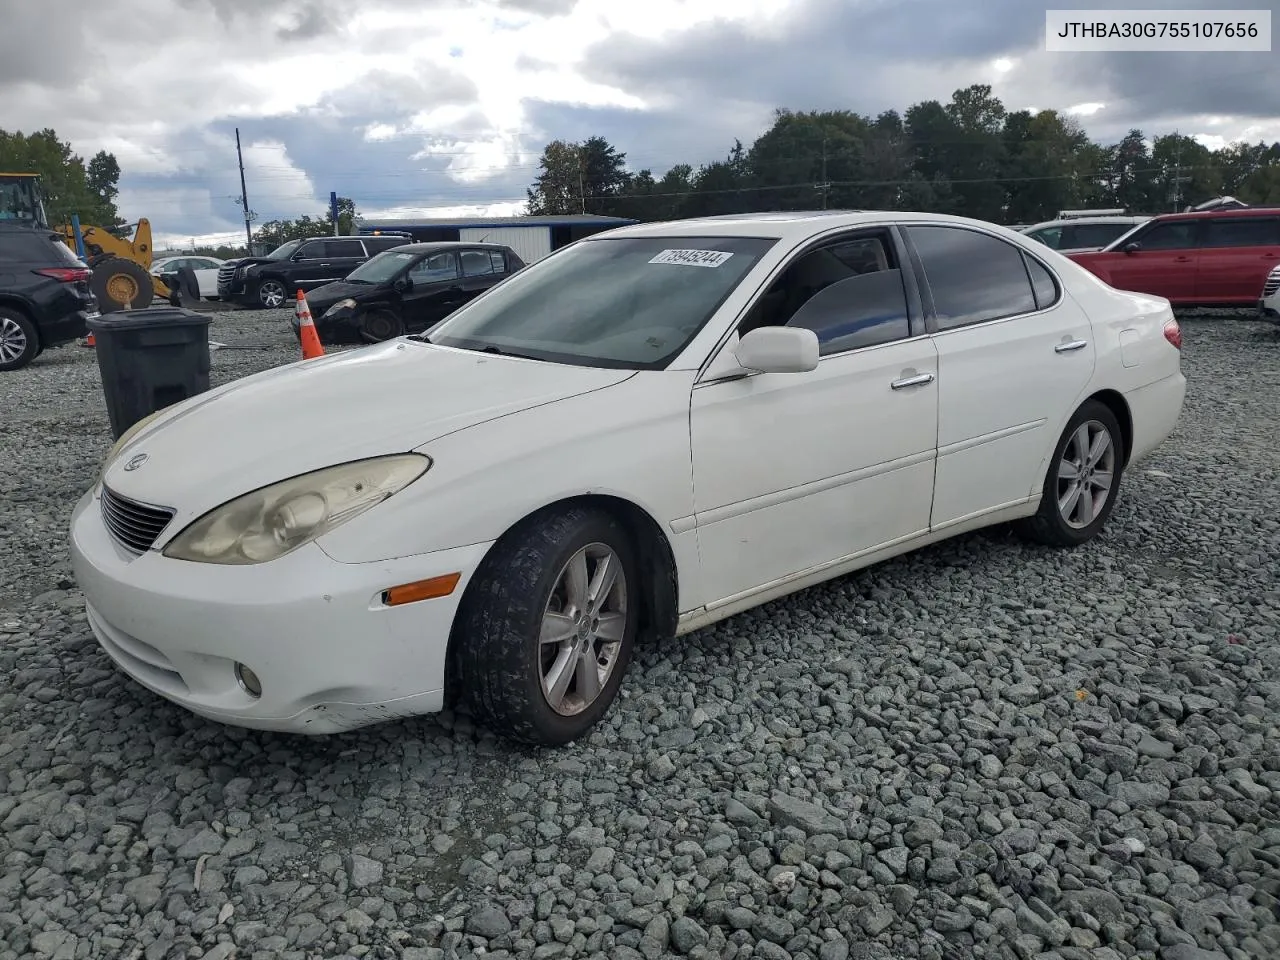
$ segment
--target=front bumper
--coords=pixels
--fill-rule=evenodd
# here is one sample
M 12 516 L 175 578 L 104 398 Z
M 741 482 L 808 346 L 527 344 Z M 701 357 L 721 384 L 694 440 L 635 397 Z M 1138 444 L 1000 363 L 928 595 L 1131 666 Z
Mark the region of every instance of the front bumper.
M 489 547 L 483 544 L 375 563 L 348 564 L 332 560 L 315 542 L 267 564 L 237 567 L 172 560 L 153 550 L 136 557 L 117 546 L 103 525 L 96 489 L 84 495 L 72 514 L 70 547 L 74 575 L 84 595 L 89 624 L 97 640 L 119 668 L 148 689 L 201 716 L 235 726 L 314 735 L 335 733 L 395 718 L 435 712 L 443 707 L 446 648 L 454 616 L 470 576 Z M 463 574 L 452 595 L 388 608 L 380 600 L 385 588 L 455 572 Z M 261 695 L 255 698 L 240 685 L 234 665 L 246 664 L 261 681 Z
M 1258 302 L 1258 308 L 1259 318 L 1265 321 L 1275 324 L 1280 325 L 1280 298 L 1273 297 L 1266 299 L 1260 299 Z
M 322 344 L 328 345 L 349 344 L 358 344 L 363 342 L 356 316 L 356 311 L 350 308 L 342 308 L 330 314 L 326 311 L 332 308 L 333 304 L 326 304 L 319 308 L 307 301 L 312 313 L 313 322 Z M 300 340 L 300 322 L 295 312 L 290 318 L 290 325 L 293 332 Z

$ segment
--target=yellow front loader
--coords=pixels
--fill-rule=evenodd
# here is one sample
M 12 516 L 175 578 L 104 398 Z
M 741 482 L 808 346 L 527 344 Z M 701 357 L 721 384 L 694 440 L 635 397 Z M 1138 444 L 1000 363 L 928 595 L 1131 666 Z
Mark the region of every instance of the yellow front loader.
M 105 228 L 91 225 L 79 225 L 85 251 L 84 256 L 93 273 L 90 285 L 103 313 L 132 308 L 145 308 L 157 297 L 172 302 L 174 294 L 163 281 L 149 273 L 153 260 L 152 236 L 149 221 L 143 217 L 135 224 L 132 238 L 121 237 Z M 74 224 L 66 224 L 54 228 L 73 251 L 77 250 Z

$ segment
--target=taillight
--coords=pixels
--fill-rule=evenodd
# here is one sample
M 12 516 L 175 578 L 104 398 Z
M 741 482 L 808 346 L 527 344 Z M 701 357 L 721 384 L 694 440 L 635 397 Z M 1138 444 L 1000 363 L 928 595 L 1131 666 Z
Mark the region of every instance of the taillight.
M 1178 323 L 1176 319 L 1171 318 L 1165 322 L 1163 329 L 1164 336 L 1167 341 L 1176 348 L 1180 350 L 1182 347 L 1182 334 Z
M 36 270 L 35 273 L 67 283 L 88 282 L 93 274 L 89 268 L 73 267 L 54 267 Z

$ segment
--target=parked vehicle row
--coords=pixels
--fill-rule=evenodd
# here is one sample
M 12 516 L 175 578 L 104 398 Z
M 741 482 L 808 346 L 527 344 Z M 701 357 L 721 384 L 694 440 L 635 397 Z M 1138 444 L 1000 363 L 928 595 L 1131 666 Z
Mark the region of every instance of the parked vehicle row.
M 1125 473 L 1169 436 L 1182 410 L 1181 335 L 1167 300 L 1118 290 L 1020 233 L 975 220 L 931 214 L 817 211 L 718 217 L 623 227 L 586 238 L 519 270 L 424 333 L 242 378 L 158 412 L 122 435 L 71 519 L 71 558 L 94 635 L 115 663 L 144 686 L 200 715 L 237 725 L 323 735 L 465 702 L 485 724 L 518 741 L 560 745 L 586 734 L 614 702 L 635 646 L 642 638 L 685 633 L 805 587 L 976 528 L 1013 520 L 1028 538 L 1065 548 L 1086 543 L 1107 523 Z M 378 261 L 379 278 L 416 265 L 433 284 L 440 251 L 410 248 Z M 387 396 L 410 415 L 387 416 Z
M 1225 208 L 1156 216 L 1126 233 L 1098 252 L 1067 254 L 1070 258 L 1116 288 L 1164 297 L 1179 306 L 1255 306 L 1267 277 L 1280 260 L 1280 207 Z
M 219 299 L 250 307 L 275 308 L 283 306 L 300 289 L 307 293 L 322 285 L 346 278 L 353 270 L 378 253 L 406 243 L 410 238 L 406 235 L 384 235 L 380 236 L 347 236 L 290 240 L 263 257 L 247 257 L 223 266 L 218 270 L 216 288 Z

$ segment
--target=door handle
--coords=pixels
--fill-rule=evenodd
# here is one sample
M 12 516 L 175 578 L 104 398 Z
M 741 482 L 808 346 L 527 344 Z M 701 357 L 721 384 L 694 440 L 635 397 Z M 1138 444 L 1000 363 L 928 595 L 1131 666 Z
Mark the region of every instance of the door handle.
M 1060 353 L 1072 352 L 1084 348 L 1088 344 L 1084 339 L 1060 343 L 1055 346 L 1055 352 Z
M 934 374 L 926 372 L 921 374 L 896 380 L 891 382 L 891 388 L 895 390 L 903 389 L 908 387 L 930 383 L 934 380 Z

